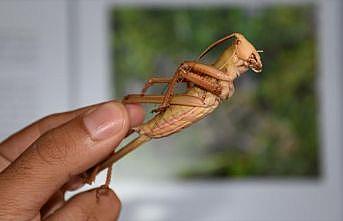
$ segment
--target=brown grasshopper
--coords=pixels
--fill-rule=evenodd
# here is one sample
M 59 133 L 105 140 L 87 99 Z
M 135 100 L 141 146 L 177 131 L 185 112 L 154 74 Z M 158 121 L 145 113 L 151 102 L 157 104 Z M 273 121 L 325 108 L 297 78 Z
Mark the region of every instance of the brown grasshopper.
M 233 95 L 234 91 L 234 80 L 249 69 L 257 73 L 262 71 L 262 65 L 259 53 L 249 41 L 241 33 L 233 33 L 211 44 L 197 59 L 197 61 L 187 61 L 182 63 L 178 68 L 173 76 L 169 78 L 161 77 L 154 77 L 148 80 L 143 89 L 141 94 L 132 94 L 125 97 L 122 102 L 126 104 L 135 103 L 148 103 L 159 104 L 159 107 L 153 111 L 157 113 L 154 117 L 141 125 L 132 129 L 132 132 L 136 132 L 140 135 L 118 151 L 115 152 L 92 170 L 90 175 L 88 176 L 87 183 L 93 182 L 98 172 L 108 167 L 106 183 L 103 187 L 108 187 L 110 181 L 112 164 L 144 143 L 154 138 L 159 138 L 171 135 L 196 122 L 206 116 L 219 106 L 220 103 Z M 235 38 L 232 44 L 225 50 L 214 64 L 210 65 L 199 63 L 199 60 L 207 54 L 212 49 L 218 45 L 231 38 Z M 154 84 L 168 84 L 167 92 L 163 95 L 145 95 L 146 90 Z M 187 83 L 187 91 L 182 94 L 174 94 L 175 85 L 182 82 Z

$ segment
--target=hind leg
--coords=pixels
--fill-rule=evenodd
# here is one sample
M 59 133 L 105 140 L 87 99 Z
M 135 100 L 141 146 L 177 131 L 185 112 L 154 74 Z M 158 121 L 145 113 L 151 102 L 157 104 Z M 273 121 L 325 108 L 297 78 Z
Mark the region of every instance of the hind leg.
M 106 180 L 104 185 L 101 186 L 97 189 L 96 194 L 97 199 L 99 199 L 101 195 L 105 195 L 107 194 L 109 189 L 110 189 L 109 185 L 111 180 L 112 172 L 112 165 L 110 165 L 107 170 Z
M 145 93 L 147 90 L 149 88 L 155 84 L 159 84 L 168 83 L 172 80 L 172 78 L 164 77 L 152 77 L 154 78 L 150 78 L 145 84 L 142 90 L 142 94 L 146 94 Z
M 137 103 L 161 104 L 164 100 L 164 96 L 162 95 L 148 95 L 133 94 L 126 96 L 122 101 L 124 104 Z M 176 95 L 171 98 L 170 104 L 173 105 L 192 106 L 201 107 L 205 107 L 208 105 L 204 104 L 203 99 L 202 99 L 198 97 L 185 94 L 179 94 L 181 95 Z

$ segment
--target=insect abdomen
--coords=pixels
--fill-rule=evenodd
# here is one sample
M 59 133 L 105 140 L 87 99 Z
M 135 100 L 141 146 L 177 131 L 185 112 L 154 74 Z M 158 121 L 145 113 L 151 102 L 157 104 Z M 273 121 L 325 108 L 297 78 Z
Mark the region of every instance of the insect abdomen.
M 144 134 L 152 138 L 157 138 L 164 137 L 177 132 L 189 126 L 195 122 L 201 119 L 210 113 L 218 106 L 219 102 L 215 95 L 208 95 L 205 99 L 205 103 L 212 103 L 206 107 L 197 107 L 177 105 L 172 105 L 164 112 L 157 115 L 153 118 L 147 122 L 137 128 L 140 134 Z

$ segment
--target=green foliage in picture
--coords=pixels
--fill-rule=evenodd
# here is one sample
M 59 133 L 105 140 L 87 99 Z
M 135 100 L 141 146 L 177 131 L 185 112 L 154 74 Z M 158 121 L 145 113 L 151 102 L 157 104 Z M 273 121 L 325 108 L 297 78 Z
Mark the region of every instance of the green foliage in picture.
M 315 9 L 312 5 L 282 6 L 273 5 L 266 7 L 260 7 L 194 8 L 185 9 L 173 8 L 140 8 L 120 7 L 111 11 L 111 30 L 110 37 L 113 56 L 113 79 L 116 97 L 120 97 L 130 92 L 138 93 L 147 79 L 153 76 L 171 76 L 182 61 L 195 59 L 203 49 L 216 40 L 233 32 L 241 32 L 259 49 L 263 50 L 262 59 L 264 66 L 263 72 L 257 75 L 249 72 L 236 82 L 236 92 L 232 98 L 206 119 L 201 130 L 204 136 L 200 136 L 191 129 L 186 131 L 193 142 L 183 143 L 184 147 L 197 152 L 198 163 L 179 172 L 181 178 L 237 177 L 258 176 L 298 176 L 315 177 L 319 175 L 318 142 L 316 83 L 317 74 L 316 49 L 316 24 Z M 207 64 L 211 63 L 223 48 L 219 48 L 207 57 Z M 207 145 L 199 150 L 194 144 L 205 136 Z M 163 88 L 157 87 L 148 93 L 161 93 Z

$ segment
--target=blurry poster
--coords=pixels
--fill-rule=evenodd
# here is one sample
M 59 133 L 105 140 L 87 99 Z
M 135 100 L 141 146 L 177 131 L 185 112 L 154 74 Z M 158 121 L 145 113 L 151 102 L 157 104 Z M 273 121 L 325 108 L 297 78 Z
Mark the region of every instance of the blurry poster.
M 318 27 L 315 7 L 310 3 L 300 5 L 267 5 L 262 7 L 246 6 L 230 6 L 218 8 L 201 7 L 184 9 L 176 8 L 114 7 L 111 13 L 110 27 L 113 75 L 113 92 L 118 98 L 129 93 L 139 93 L 144 82 L 151 77 L 160 76 L 164 77 L 171 76 L 182 61 L 195 59 L 203 49 L 216 40 L 233 32 L 242 32 L 259 49 L 265 50 L 261 55 L 264 66 L 262 73 L 256 74 L 250 71 L 235 81 L 236 93 L 209 116 L 191 127 L 175 135 L 147 144 L 142 151 L 138 150 L 136 155 L 127 157 L 132 161 L 122 166 L 118 173 L 123 175 L 127 174 L 146 177 L 181 179 L 185 180 L 222 178 L 226 179 L 252 177 L 295 177 L 316 178 L 320 177 L 318 120 L 318 103 L 316 81 L 318 77 L 317 46 L 316 32 Z M 211 64 L 225 46 L 222 46 L 209 54 L 204 61 Z M 148 94 L 162 94 L 165 86 L 155 86 L 148 90 Z M 134 171 L 138 166 L 140 171 Z
M 64 110 L 68 107 L 68 78 L 67 73 L 68 69 L 67 38 L 67 11 L 66 2 L 62 1 L 51 1 L 47 2 L 41 1 L 30 2 L 18 1 L 0 1 L 0 100 L 1 104 L 0 115 L 0 141 L 6 137 L 24 126 L 40 117 L 53 112 Z

